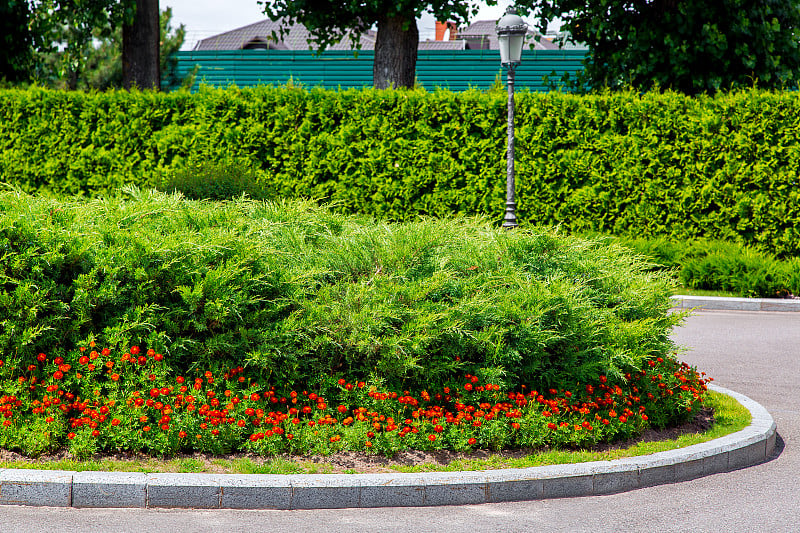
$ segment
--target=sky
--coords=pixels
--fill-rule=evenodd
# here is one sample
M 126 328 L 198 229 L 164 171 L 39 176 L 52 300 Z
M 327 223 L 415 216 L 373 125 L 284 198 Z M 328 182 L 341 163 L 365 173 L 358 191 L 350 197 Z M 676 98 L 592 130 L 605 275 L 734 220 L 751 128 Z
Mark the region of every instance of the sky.
M 257 0 L 160 0 L 160 6 L 162 10 L 168 7 L 172 8 L 172 24 L 176 27 L 181 24 L 185 24 L 186 32 L 186 38 L 183 49 L 191 49 L 198 40 L 256 22 L 266 18 Z M 474 20 L 498 20 L 512 0 L 500 0 L 496 6 L 487 7 L 485 3 L 480 2 L 480 11 Z M 435 21 L 432 15 L 428 14 L 418 21 L 418 26 L 421 40 L 434 39 L 434 27 Z M 534 25 L 534 20 L 529 19 L 527 24 Z

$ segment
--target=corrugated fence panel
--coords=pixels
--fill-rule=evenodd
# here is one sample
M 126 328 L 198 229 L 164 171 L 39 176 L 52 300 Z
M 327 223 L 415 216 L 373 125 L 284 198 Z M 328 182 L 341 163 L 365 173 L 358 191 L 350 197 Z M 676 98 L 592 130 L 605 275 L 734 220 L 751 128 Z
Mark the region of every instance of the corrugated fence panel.
M 245 50 L 241 51 L 190 51 L 177 53 L 179 79 L 183 78 L 197 66 L 198 70 L 193 90 L 197 90 L 200 83 L 223 88 L 231 84 L 243 87 L 265 84 L 284 85 L 290 81 L 308 87 L 319 86 L 330 89 L 372 86 L 373 51 L 362 51 L 357 56 L 347 51 L 332 51 L 317 55 L 310 51 Z M 470 88 L 486 89 L 492 87 L 498 79 L 504 83 L 506 74 L 499 64 L 499 52 L 495 50 L 471 50 L 467 51 L 419 51 L 416 73 L 418 83 L 429 90 L 439 87 L 460 91 Z M 535 91 L 545 91 L 549 88 L 542 82 L 545 75 L 557 80 L 565 71 L 572 75 L 581 69 L 586 51 L 578 50 L 524 51 L 522 61 L 516 72 L 516 84 L 519 89 L 526 88 Z

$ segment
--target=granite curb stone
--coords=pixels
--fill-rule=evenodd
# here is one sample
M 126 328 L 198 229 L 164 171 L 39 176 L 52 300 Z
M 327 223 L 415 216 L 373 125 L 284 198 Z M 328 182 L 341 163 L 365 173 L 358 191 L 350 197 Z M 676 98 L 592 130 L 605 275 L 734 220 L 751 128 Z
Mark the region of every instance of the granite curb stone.
M 315 509 L 357 507 L 457 505 L 608 494 L 661 484 L 672 483 L 746 467 L 766 461 L 772 453 L 776 440 L 776 425 L 769 413 L 759 404 L 743 395 L 712 385 L 712 389 L 733 397 L 751 412 L 752 422 L 747 428 L 728 436 L 684 448 L 624 459 L 573 464 L 470 472 L 439 472 L 406 474 L 246 475 L 156 473 L 152 474 L 0 469 L 0 504 L 17 505 L 92 507 L 225 508 L 250 509 Z
M 112 507 L 129 507 L 144 508 L 147 504 L 147 474 L 132 472 L 117 472 L 85 471 L 72 474 L 72 507 L 93 507 L 97 508 Z
M 746 298 L 728 297 L 694 296 L 677 295 L 670 297 L 674 308 L 681 309 L 727 310 L 742 311 L 768 311 L 791 312 L 800 312 L 800 298 L 785 299 L 779 298 Z
M 0 472 L 0 504 L 13 505 L 47 506 L 52 507 L 70 507 L 72 503 L 73 471 L 44 470 L 5 469 Z

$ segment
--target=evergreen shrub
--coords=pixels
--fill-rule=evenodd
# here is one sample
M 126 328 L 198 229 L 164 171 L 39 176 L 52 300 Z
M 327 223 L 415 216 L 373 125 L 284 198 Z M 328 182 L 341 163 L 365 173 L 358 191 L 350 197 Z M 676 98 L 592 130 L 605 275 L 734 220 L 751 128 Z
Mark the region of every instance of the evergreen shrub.
M 176 372 L 244 365 L 267 382 L 301 390 L 341 376 L 379 383 L 400 390 L 430 390 L 438 386 L 458 387 L 465 373 L 507 387 L 569 388 L 596 381 L 601 374 L 619 381 L 654 357 L 672 358 L 671 329 L 682 317 L 669 313 L 670 280 L 663 274 L 651 272 L 626 248 L 598 240 L 587 240 L 538 229 L 509 232 L 472 219 L 423 220 L 394 224 L 344 216 L 306 202 L 258 202 L 244 198 L 228 202 L 194 202 L 172 195 L 129 188 L 127 198 L 57 200 L 31 197 L 17 191 L 0 193 L 0 353 L 10 369 L 43 353 L 60 358 L 93 340 L 120 353 L 133 344 L 161 351 Z

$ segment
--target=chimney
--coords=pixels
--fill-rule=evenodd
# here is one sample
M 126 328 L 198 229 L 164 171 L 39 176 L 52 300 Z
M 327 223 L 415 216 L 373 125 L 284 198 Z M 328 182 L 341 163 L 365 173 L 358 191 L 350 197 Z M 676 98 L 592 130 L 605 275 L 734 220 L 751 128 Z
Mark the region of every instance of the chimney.
M 435 41 L 443 41 L 446 33 L 448 29 L 450 30 L 449 35 L 449 40 L 455 40 L 457 37 L 458 29 L 456 23 L 451 21 L 443 22 L 436 21 L 435 29 Z

